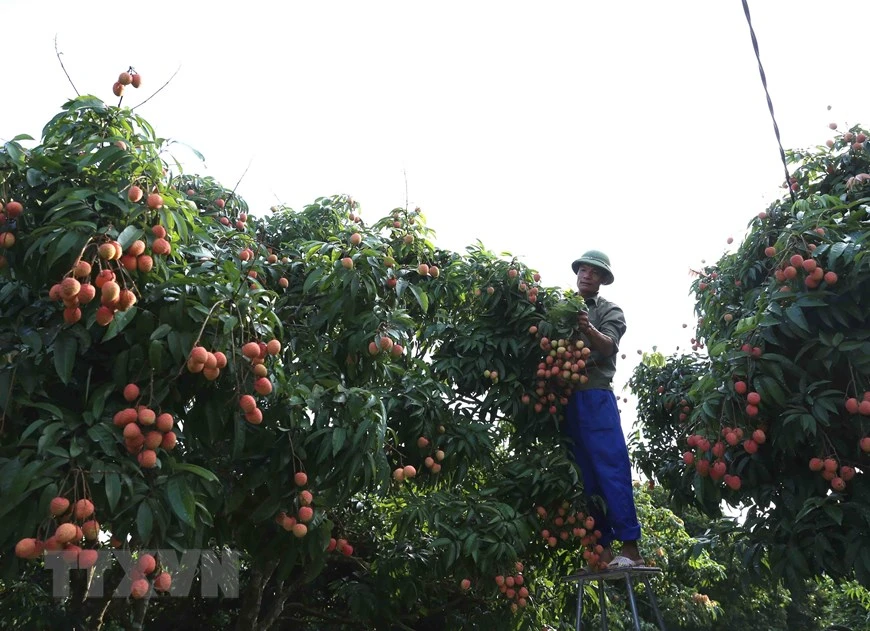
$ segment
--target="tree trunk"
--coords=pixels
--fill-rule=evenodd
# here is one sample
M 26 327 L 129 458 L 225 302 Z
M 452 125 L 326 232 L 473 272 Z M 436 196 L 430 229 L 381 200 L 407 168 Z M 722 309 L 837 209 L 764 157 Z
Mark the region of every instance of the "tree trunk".
M 275 598 L 264 615 L 256 631 L 269 631 L 283 612 L 285 602 L 296 586 L 295 582 L 285 587 L 283 581 L 276 586 Z
M 268 560 L 262 570 L 255 566 L 251 567 L 251 574 L 249 584 L 245 591 L 243 602 L 236 625 L 236 631 L 256 631 L 262 602 L 263 590 L 266 584 L 277 567 L 280 559 L 276 558 Z
M 70 586 L 68 605 L 68 610 L 72 619 L 78 621 L 83 624 L 86 624 L 92 608 L 91 601 L 87 596 L 91 571 L 74 569 L 69 572 Z
M 142 631 L 143 629 L 145 615 L 151 598 L 143 598 L 139 599 L 133 600 L 131 610 L 132 608 L 132 620 L 131 629 L 134 631 Z

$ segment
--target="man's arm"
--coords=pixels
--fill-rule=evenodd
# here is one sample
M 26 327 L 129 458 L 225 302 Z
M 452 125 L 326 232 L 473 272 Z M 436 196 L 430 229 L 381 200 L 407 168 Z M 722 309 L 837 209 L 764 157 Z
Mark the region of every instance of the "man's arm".
M 616 352 L 616 346 L 613 340 L 607 335 L 603 333 L 590 324 L 587 312 L 581 312 L 578 316 L 578 324 L 581 331 L 588 339 L 591 350 L 601 353 L 605 357 L 609 357 Z

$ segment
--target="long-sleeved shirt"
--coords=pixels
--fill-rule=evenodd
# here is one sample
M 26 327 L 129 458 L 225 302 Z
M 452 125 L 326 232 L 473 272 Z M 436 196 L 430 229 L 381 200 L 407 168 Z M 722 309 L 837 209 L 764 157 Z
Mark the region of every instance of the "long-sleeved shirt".
M 587 359 L 586 363 L 589 380 L 586 384 L 579 385 L 576 390 L 602 389 L 613 390 L 612 381 L 616 371 L 616 361 L 620 341 L 626 329 L 626 323 L 624 313 L 618 305 L 597 295 L 585 299 L 590 324 L 613 341 L 613 351 L 611 355 L 605 356 L 600 352 L 593 350 Z M 588 347 L 589 343 L 588 338 L 581 334 L 581 338 Z

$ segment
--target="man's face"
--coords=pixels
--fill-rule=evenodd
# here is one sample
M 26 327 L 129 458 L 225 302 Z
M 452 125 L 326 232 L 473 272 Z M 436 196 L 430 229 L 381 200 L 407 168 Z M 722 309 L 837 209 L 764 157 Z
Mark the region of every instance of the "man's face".
M 580 294 L 584 297 L 592 296 L 598 293 L 601 284 L 604 277 L 603 271 L 596 267 L 586 264 L 581 264 L 578 269 L 577 276 L 577 287 Z

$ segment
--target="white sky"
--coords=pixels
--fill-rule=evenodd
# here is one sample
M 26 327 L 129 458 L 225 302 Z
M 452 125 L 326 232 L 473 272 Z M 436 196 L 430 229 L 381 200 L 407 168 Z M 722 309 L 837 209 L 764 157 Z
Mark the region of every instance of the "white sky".
M 0 140 L 25 132 L 35 137 L 73 92 L 54 55 L 55 33 L 67 68 L 79 90 L 116 103 L 110 89 L 119 72 L 132 65 L 143 75 L 143 87 L 125 97 L 125 105 L 136 105 L 182 67 L 174 81 L 139 111 L 161 134 L 190 144 L 206 155 L 206 167 L 191 165 L 231 188 L 251 162 L 239 191 L 256 215 L 278 201 L 299 208 L 321 195 L 348 193 L 361 203 L 363 217 L 371 221 L 405 202 L 404 169 L 407 173 L 410 204 L 423 208 L 441 246 L 460 251 L 479 237 L 491 251 L 510 251 L 541 271 L 545 285 L 573 286 L 570 262 L 587 248 L 610 253 L 617 281 L 602 294 L 623 306 L 629 321 L 616 386 L 619 391 L 638 359 L 637 349 L 688 347 L 693 319 L 688 268 L 719 258 L 730 234 L 738 244 L 748 221 L 781 192 L 783 174 L 740 0 L 694 0 L 582 2 L 448 1 L 165 2 L 0 0 L 4 61 L 0 69 Z M 828 122 L 870 124 L 865 30 L 870 21 L 870 2 L 859 0 L 752 0 L 750 7 L 785 148 L 820 144 L 830 137 Z M 629 428 L 635 414 L 630 400 L 623 408 L 623 426 Z

